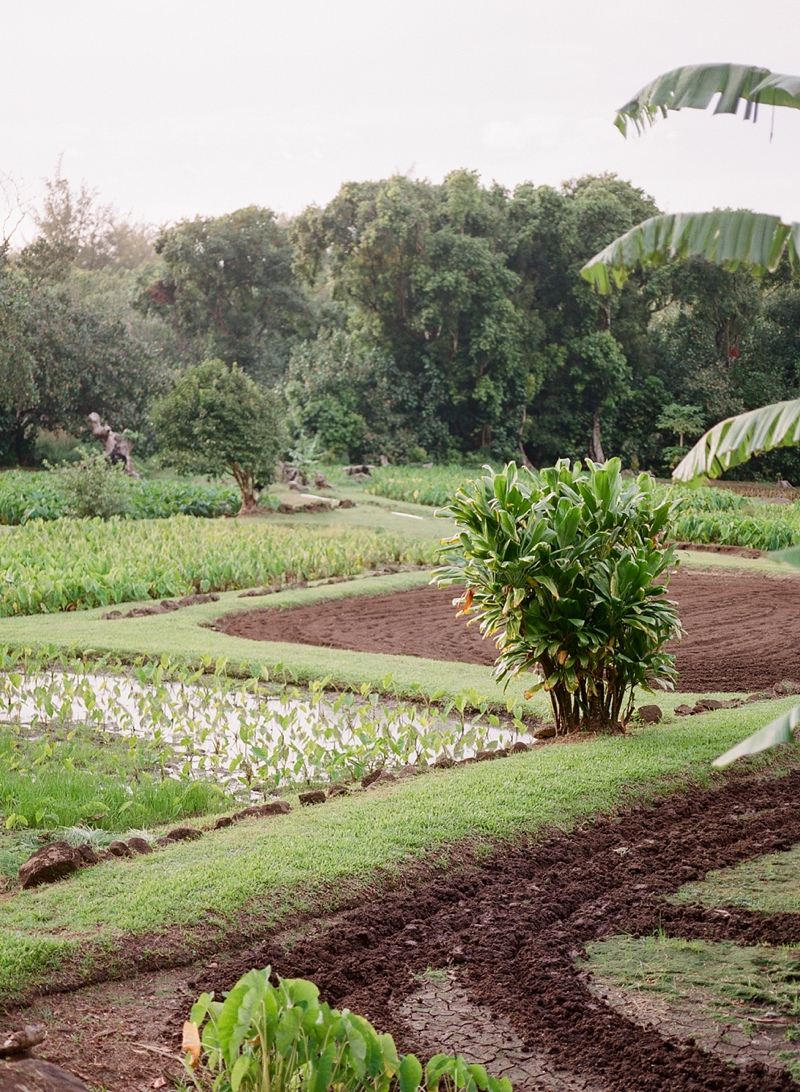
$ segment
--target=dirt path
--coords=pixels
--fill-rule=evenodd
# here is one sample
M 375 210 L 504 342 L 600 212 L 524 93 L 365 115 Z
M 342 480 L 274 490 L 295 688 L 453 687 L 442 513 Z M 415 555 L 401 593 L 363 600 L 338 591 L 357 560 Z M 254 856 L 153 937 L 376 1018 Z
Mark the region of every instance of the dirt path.
M 785 680 L 800 681 L 800 577 L 771 577 L 734 571 L 712 572 L 680 568 L 670 582 L 669 595 L 677 600 L 687 636 L 675 649 L 680 678 L 677 688 L 684 692 L 751 692 L 767 689 Z M 286 610 L 264 609 L 230 615 L 220 620 L 215 627 L 226 633 L 256 640 L 280 641 L 362 651 L 419 656 L 432 659 L 491 665 L 496 655 L 492 642 L 483 640 L 475 624 L 468 628 L 464 618 L 456 618 L 452 602 L 455 590 L 424 587 L 390 595 L 362 596 Z
M 378 1028 L 394 1033 L 399 1047 L 428 1055 L 443 1045 L 512 1075 L 517 1092 L 706 1092 L 786 1092 L 797 1087 L 785 1071 L 755 1063 L 731 1068 L 729 1058 L 702 1049 L 690 1039 L 680 1042 L 623 1012 L 615 999 L 593 992 L 580 961 L 586 942 L 619 933 L 650 935 L 660 929 L 669 934 L 800 945 L 800 914 L 763 915 L 731 909 L 726 917 L 712 908 L 672 905 L 663 900 L 687 881 L 702 878 L 707 872 L 800 842 L 800 769 L 782 776 L 733 775 L 720 788 L 691 790 L 648 807 L 637 806 L 618 818 L 600 818 L 567 835 L 556 830 L 539 839 L 499 848 L 479 866 L 467 848 L 451 870 L 417 868 L 392 891 L 330 919 L 307 922 L 302 929 L 253 939 L 239 952 L 210 955 L 202 966 L 40 999 L 26 1014 L 26 1021 L 45 1019 L 51 1028 L 48 1056 L 112 1091 L 146 1089 L 161 1072 L 174 1073 L 181 1024 L 193 999 L 203 990 L 225 991 L 245 970 L 270 964 L 280 975 L 309 977 L 318 983 L 326 1001 L 367 1015 Z

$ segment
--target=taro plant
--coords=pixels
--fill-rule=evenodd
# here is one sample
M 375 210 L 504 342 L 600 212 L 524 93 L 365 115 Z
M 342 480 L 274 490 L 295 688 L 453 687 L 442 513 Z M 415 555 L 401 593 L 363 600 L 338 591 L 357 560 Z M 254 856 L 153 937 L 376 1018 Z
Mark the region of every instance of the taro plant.
M 214 1001 L 212 993 L 200 995 L 183 1030 L 187 1070 L 197 1087 L 208 1087 L 203 1078 L 210 1074 L 214 1092 L 326 1092 L 329 1088 L 344 1092 L 360 1089 L 379 1091 L 415 1092 L 422 1087 L 434 1092 L 443 1084 L 448 1089 L 470 1092 L 512 1092 L 509 1079 L 489 1076 L 483 1066 L 441 1054 L 430 1059 L 425 1069 L 413 1054 L 399 1056 L 391 1035 L 378 1034 L 367 1020 L 346 1010 L 338 1011 L 319 1001 L 319 991 L 312 982 L 300 979 L 277 979 L 277 986 L 270 982 L 270 968 L 246 972 L 222 1001 Z M 199 1027 L 206 1020 L 201 1039 Z
M 635 687 L 670 686 L 676 674 L 673 658 L 663 650 L 666 642 L 682 633 L 675 606 L 664 594 L 675 552 L 663 542 L 677 501 L 657 498 L 653 481 L 646 473 L 628 481 L 622 477 L 618 458 L 601 465 L 589 462 L 585 468 L 561 459 L 554 467 L 537 472 L 510 464 L 460 489 L 443 511 L 457 522 L 458 534 L 444 545 L 454 562 L 433 572 L 438 585 L 464 585 L 458 604 L 461 614 L 475 613 L 485 636 L 494 638 L 499 651 L 495 673 L 501 681 L 532 668 L 540 677 L 527 694 L 543 689 L 550 695 L 557 733 L 584 730 L 612 731 L 623 725 L 631 714 Z

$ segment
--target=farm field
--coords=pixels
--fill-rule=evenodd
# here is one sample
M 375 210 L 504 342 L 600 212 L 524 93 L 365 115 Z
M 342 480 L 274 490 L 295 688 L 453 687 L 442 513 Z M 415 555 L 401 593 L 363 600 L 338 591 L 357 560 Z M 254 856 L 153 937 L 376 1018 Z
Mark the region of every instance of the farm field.
M 797 1074 L 797 999 L 792 977 L 800 933 L 790 882 L 800 836 L 800 766 L 791 750 L 772 753 L 720 774 L 710 770 L 711 758 L 795 702 L 786 681 L 800 682 L 796 643 L 786 639 L 797 613 L 800 578 L 769 558 L 686 551 L 671 585 L 689 635 L 676 652 L 684 681 L 673 694 L 636 696 L 663 708 L 660 725 L 633 724 L 625 735 L 541 742 L 502 758 L 452 766 L 499 730 L 524 743 L 548 717 L 546 697 L 525 698 L 522 680 L 502 691 L 493 678 L 485 642 L 452 618 L 451 593 L 428 588 L 435 544 L 448 527 L 415 498 L 376 496 L 351 483 L 333 491 L 357 502 L 353 510 L 177 524 L 164 546 L 200 568 L 237 545 L 244 560 L 234 575 L 182 576 L 168 592 L 136 584 L 134 598 L 105 598 L 88 608 L 88 590 L 69 591 L 70 610 L 42 594 L 34 611 L 0 618 L 4 662 L 3 721 L 13 721 L 28 678 L 33 684 L 31 717 L 0 737 L 0 750 L 28 781 L 67 760 L 75 769 L 74 811 L 55 818 L 8 779 L 0 785 L 0 868 L 11 871 L 41 837 L 90 838 L 98 851 L 117 838 L 154 840 L 177 825 L 202 833 L 138 856 L 109 859 L 54 884 L 21 891 L 10 884 L 0 903 L 0 998 L 9 1017 L 48 1025 L 47 1055 L 101 1090 L 181 1086 L 180 1027 L 201 991 L 223 991 L 252 966 L 315 980 L 329 1003 L 361 1013 L 418 1056 L 461 1052 L 510 1077 L 516 1089 L 788 1089 Z M 283 701 L 326 713 L 325 726 L 310 733 L 302 757 L 266 747 L 262 721 L 278 709 L 292 732 L 300 722 Z M 209 756 L 223 752 L 215 741 L 235 717 L 239 759 L 192 765 L 191 721 Z M 164 598 L 213 589 L 218 599 L 124 618 Z M 685 944 L 707 954 L 705 983 L 686 989 Z M 730 868 L 752 867 L 746 904 L 727 901 Z M 743 996 L 724 983 L 751 973 L 753 957 L 771 985 Z M 288 814 L 243 816 L 227 827 L 216 822 L 277 798 L 290 806 Z M 92 794 L 83 796 L 78 775 L 96 762 L 92 748 L 108 757 Z M 317 807 L 300 804 L 299 791 L 346 788 Z M 416 724 L 416 751 L 395 747 L 386 716 L 405 737 Z M 128 809 L 110 788 L 115 776 L 133 785 Z M 140 687 L 136 714 L 126 712 L 126 678 Z M 686 717 L 675 709 L 711 698 L 711 711 Z M 143 520 L 143 557 L 161 532 Z M 355 730 L 346 739 L 333 725 L 337 715 L 350 717 Z M 649 1002 L 650 978 L 671 986 Z M 359 781 L 385 769 L 395 771 L 363 789 Z M 117 705 L 103 709 L 101 678 Z M 645 959 L 630 938 L 651 938 Z M 152 721 L 153 733 L 137 732 L 135 718 Z M 177 787 L 168 800 L 155 790 L 170 781 Z M 201 726 L 205 714 L 215 719 L 217 737 Z M 214 529 L 207 556 L 201 525 Z M 219 786 L 205 799 L 191 785 Z M 244 715 L 240 694 L 256 703 Z

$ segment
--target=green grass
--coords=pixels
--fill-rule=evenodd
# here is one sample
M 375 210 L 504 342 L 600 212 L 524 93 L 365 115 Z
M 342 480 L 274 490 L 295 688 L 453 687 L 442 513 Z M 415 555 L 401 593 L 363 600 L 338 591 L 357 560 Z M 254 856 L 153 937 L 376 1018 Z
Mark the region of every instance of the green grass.
M 637 730 L 624 737 L 612 737 L 565 746 L 552 746 L 494 763 L 484 763 L 402 782 L 390 788 L 333 801 L 320 810 L 296 809 L 290 816 L 235 827 L 145 858 L 110 863 L 84 872 L 64 884 L 17 894 L 0 904 L 0 998 L 17 994 L 52 970 L 54 959 L 68 960 L 78 939 L 90 950 L 124 944 L 124 936 L 180 926 L 185 942 L 191 946 L 193 929 L 216 923 L 222 935 L 245 913 L 261 914 L 276 924 L 298 909 L 333 909 L 356 882 L 372 885 L 378 876 L 391 876 L 404 862 L 465 839 L 505 839 L 554 824 L 568 827 L 581 817 L 611 810 L 632 799 L 647 799 L 679 789 L 686 783 L 712 781 L 709 760 L 763 722 L 763 711 L 753 707 L 737 711 L 724 710 L 665 728 Z M 21 937 L 27 942 L 24 961 L 16 955 Z M 776 713 L 791 706 L 789 700 L 775 704 Z
M 703 882 L 686 884 L 677 892 L 672 901 L 694 903 L 715 907 L 732 906 L 768 914 L 781 913 L 800 913 L 800 844 L 787 851 L 762 856 L 734 867 L 709 873 Z
M 0 810 L 7 829 L 54 829 L 87 824 L 108 831 L 120 831 L 135 827 L 149 827 L 185 817 L 207 814 L 231 805 L 231 801 L 217 786 L 203 780 L 181 781 L 163 776 L 157 751 L 144 740 L 125 741 L 109 732 L 100 732 L 74 726 L 43 732 L 0 726 Z
M 733 943 L 655 936 L 645 937 L 617 936 L 588 946 L 590 969 L 623 988 L 670 994 L 684 999 L 697 989 L 709 994 L 711 1004 L 738 1004 L 769 1009 L 800 1018 L 800 960 L 796 949 L 781 947 L 741 947 Z

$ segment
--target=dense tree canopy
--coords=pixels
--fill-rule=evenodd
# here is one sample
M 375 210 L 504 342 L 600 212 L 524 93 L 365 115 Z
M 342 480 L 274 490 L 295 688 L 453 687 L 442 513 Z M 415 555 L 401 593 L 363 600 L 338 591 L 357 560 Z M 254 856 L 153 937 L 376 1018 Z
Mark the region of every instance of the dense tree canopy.
M 621 290 L 601 297 L 577 274 L 589 257 L 659 215 L 652 198 L 612 175 L 584 177 L 556 187 L 526 183 L 513 190 L 481 185 L 475 173 L 461 169 L 438 184 L 402 177 L 346 184 L 325 208 L 311 207 L 286 224 L 265 208 L 250 207 L 216 218 L 197 218 L 136 237 L 156 240 L 139 251 L 115 245 L 124 222 L 85 187 L 73 188 L 57 173 L 38 208 L 40 235 L 20 253 L 6 253 L 0 275 L 0 458 L 11 462 L 27 456 L 37 428 L 79 429 L 86 413 L 95 409 L 120 428 L 145 428 L 151 401 L 207 357 L 236 365 L 262 389 L 277 389 L 292 438 L 317 436 L 318 450 L 351 460 L 525 457 L 537 466 L 561 459 L 619 455 L 626 466 L 668 473 L 698 433 L 723 416 L 800 394 L 800 294 L 786 258 L 768 278 L 717 266 L 698 256 L 680 263 L 663 254 L 652 270 L 626 265 Z M 799 453 L 783 450 L 763 457 L 758 473 L 800 479 Z

